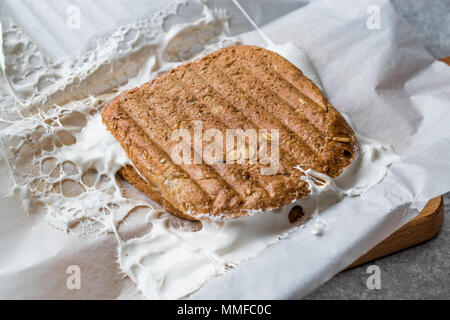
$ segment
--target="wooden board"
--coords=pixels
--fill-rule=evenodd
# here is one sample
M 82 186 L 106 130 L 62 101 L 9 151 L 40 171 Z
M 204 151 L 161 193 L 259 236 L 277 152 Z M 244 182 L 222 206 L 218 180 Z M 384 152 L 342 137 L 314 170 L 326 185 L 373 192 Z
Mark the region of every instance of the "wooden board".
M 360 258 L 347 268 L 348 269 L 379 258 L 399 251 L 418 244 L 428 240 L 435 236 L 441 229 L 444 221 L 444 213 L 443 196 L 430 200 L 421 213 L 413 220 L 398 230 L 389 237 L 377 245 L 370 251 Z M 450 57 L 440 59 L 447 64 L 450 65 Z
M 407 224 L 398 230 L 389 237 L 377 245 L 370 251 L 347 268 L 351 268 L 410 247 L 416 245 L 432 238 L 441 230 L 444 220 L 444 212 L 443 197 L 441 196 L 430 200 L 419 215 Z

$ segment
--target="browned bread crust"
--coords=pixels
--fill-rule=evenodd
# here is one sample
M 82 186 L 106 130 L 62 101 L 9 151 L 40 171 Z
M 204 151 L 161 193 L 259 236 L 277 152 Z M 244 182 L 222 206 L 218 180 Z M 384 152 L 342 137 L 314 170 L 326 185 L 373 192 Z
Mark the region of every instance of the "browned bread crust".
M 120 143 L 139 172 L 130 166 L 123 168 L 119 173 L 133 185 L 173 214 L 188 219 L 206 218 L 210 216 L 237 217 L 247 215 L 249 210 L 265 210 L 282 206 L 309 194 L 308 185 L 301 180 L 302 172 L 294 167 L 301 165 L 335 178 L 351 163 L 355 153 L 354 133 L 341 115 L 330 104 L 314 83 L 292 64 L 276 53 L 258 47 L 248 46 L 233 46 L 215 52 L 197 61 L 185 64 L 141 86 L 123 93 L 110 102 L 102 114 L 104 123 Z M 193 120 L 202 120 L 204 130 L 215 128 L 225 133 L 225 129 L 278 129 L 280 137 L 280 163 L 278 172 L 274 175 L 261 175 L 262 163 L 250 164 L 175 164 L 170 157 L 170 149 L 177 143 L 170 139 L 171 132 L 182 127 L 193 133 Z

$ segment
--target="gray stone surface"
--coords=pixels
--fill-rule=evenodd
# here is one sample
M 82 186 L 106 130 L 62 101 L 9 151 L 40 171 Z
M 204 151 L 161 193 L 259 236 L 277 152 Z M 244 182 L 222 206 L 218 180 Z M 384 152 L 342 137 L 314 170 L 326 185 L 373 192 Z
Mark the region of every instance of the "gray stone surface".
M 447 213 L 443 228 L 437 236 L 429 241 L 416 246 L 341 273 L 307 297 L 307 299 L 450 299 L 450 219 Z M 368 278 L 371 274 L 366 273 L 369 265 L 376 265 L 380 268 L 381 280 L 381 289 L 368 290 L 366 283 Z M 450 212 L 450 198 L 447 194 L 445 204 L 446 213 Z
M 307 297 L 307 299 L 450 299 L 450 192 L 445 197 L 446 218 L 442 231 L 434 238 L 427 242 L 342 273 L 336 276 Z M 398 12 L 406 19 L 422 42 L 437 59 L 450 55 L 450 0 L 391 0 Z M 369 290 L 366 285 L 368 277 L 367 268 L 370 264 L 380 266 L 381 274 L 381 289 Z
M 442 58 L 450 55 L 450 0 L 391 0 L 399 14 L 405 18 L 415 33 L 431 53 L 437 58 Z

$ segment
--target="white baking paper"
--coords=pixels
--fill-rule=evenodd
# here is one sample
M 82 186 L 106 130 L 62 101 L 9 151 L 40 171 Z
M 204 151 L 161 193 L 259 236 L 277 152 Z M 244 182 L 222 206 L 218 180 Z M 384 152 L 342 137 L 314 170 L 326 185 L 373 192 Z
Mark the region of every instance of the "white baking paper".
M 447 105 L 450 95 L 450 72 L 444 64 L 435 61 L 412 35 L 404 21 L 398 17 L 389 1 L 338 1 L 331 1 L 314 1 L 303 7 L 292 1 L 279 1 L 275 7 L 271 1 L 242 1 L 269 37 L 279 44 L 293 42 L 307 52 L 322 81 L 326 94 L 334 105 L 349 116 L 357 131 L 363 135 L 394 146 L 402 159 L 391 167 L 384 180 L 361 197 L 347 198 L 322 213 L 321 217 L 328 227 L 320 236 L 300 228 L 238 268 L 222 277 L 212 280 L 191 297 L 196 298 L 284 298 L 304 296 L 355 260 L 416 215 L 428 200 L 450 190 L 450 153 L 447 147 L 450 141 L 450 118 Z M 27 216 L 16 198 L 1 199 L 0 232 L 1 241 L 0 296 L 7 298 L 141 298 L 136 288 L 126 279 L 122 279 L 116 264 L 115 250 L 116 242 L 112 236 L 100 236 L 96 238 L 75 238 L 51 229 L 41 216 Z M 67 285 L 72 271 L 71 266 L 79 266 L 83 275 L 80 289 L 69 290 Z M 9 183 L 5 169 L 1 175 L 2 190 L 6 190 Z M 380 30 L 373 20 L 377 8 L 380 14 Z M 277 16 L 275 8 L 283 15 Z

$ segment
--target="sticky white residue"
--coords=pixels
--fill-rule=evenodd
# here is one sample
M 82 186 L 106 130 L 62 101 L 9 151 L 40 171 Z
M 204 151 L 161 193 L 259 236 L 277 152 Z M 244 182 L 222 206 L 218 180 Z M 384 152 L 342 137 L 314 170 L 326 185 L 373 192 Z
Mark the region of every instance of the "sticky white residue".
M 240 39 L 228 37 L 228 16 L 225 10 L 212 10 L 201 1 L 195 4 L 200 9 L 190 22 L 170 23 L 171 19 L 186 7 L 185 2 L 178 2 L 145 21 L 121 28 L 110 37 L 99 41 L 95 48 L 78 56 L 56 60 L 44 56 L 19 28 L 9 18 L 5 18 L 3 47 L 5 54 L 4 64 L 0 64 L 8 82 L 0 82 L 0 121 L 6 127 L 0 131 L 0 145 L 13 182 L 11 193 L 19 196 L 30 214 L 42 211 L 51 226 L 72 234 L 115 233 L 118 243 L 118 260 L 121 270 L 134 282 L 147 298 L 181 298 L 189 295 L 214 277 L 223 274 L 259 253 L 303 224 L 313 215 L 315 224 L 305 223 L 314 234 L 324 233 L 326 221 L 316 219 L 319 213 L 346 196 L 357 196 L 380 181 L 387 172 L 387 167 L 397 159 L 391 148 L 358 136 L 359 157 L 343 175 L 335 181 L 300 165 L 298 169 L 305 173 L 304 180 L 308 183 L 311 195 L 281 208 L 264 212 L 256 211 L 248 217 L 225 221 L 215 221 L 192 224 L 161 212 L 153 203 L 116 177 L 116 171 L 129 161 L 120 145 L 104 127 L 99 113 L 107 101 L 124 90 L 137 86 L 186 61 L 228 45 L 238 43 Z M 270 49 L 278 52 L 301 69 L 319 85 L 320 81 L 306 55 L 293 44 L 278 46 L 270 42 Z M 124 238 L 120 228 L 139 207 L 147 207 L 146 216 L 141 222 L 152 226 L 149 232 Z M 287 217 L 293 206 L 301 206 L 305 214 L 293 225 Z
M 123 149 L 117 147 L 117 142 L 113 136 L 105 127 L 102 122 L 100 113 L 91 117 L 82 130 L 76 137 L 77 143 L 71 146 L 63 146 L 57 153 L 59 159 L 75 162 L 83 173 L 90 169 L 94 169 L 100 174 L 106 174 L 110 172 L 116 172 L 125 165 L 131 163 Z M 116 147 L 109 147 L 112 145 Z
M 323 234 L 327 226 L 326 222 L 319 217 L 316 217 L 313 221 L 313 223 L 311 229 L 311 233 L 319 236 Z
M 130 162 L 121 147 L 101 122 L 100 113 L 106 102 L 121 92 L 140 85 L 188 60 L 194 59 L 200 54 L 214 51 L 225 46 L 237 43 L 238 39 L 227 37 L 227 16 L 223 10 L 212 10 L 198 1 L 187 5 L 187 1 L 178 1 L 143 21 L 120 28 L 106 39 L 98 39 L 95 48 L 73 57 L 54 59 L 43 55 L 23 31 L 8 17 L 2 16 L 2 23 L 5 27 L 2 39 L 3 44 L 1 54 L 5 53 L 4 64 L 0 64 L 7 81 L 1 83 L 0 119 L 6 128 L 1 131 L 0 146 L 8 165 L 13 185 L 11 194 L 20 194 L 27 212 L 38 206 L 47 213 L 46 218 L 51 225 L 68 232 L 76 225 L 79 232 L 113 230 L 108 224 L 111 219 L 118 224 L 135 207 L 149 204 L 142 201 L 131 200 L 123 196 L 115 177 L 117 170 Z M 194 9 L 191 23 L 175 23 L 170 21 L 182 11 Z
M 364 137 L 359 134 L 356 134 L 356 140 L 359 147 L 359 152 L 356 158 L 345 172 L 335 180 L 337 186 L 345 191 L 348 196 L 356 196 L 363 193 L 373 186 L 381 182 L 386 175 L 387 174 L 389 165 L 400 160 L 399 156 L 395 152 L 391 146 L 383 144 L 371 139 Z M 350 123 L 349 119 L 346 120 Z

